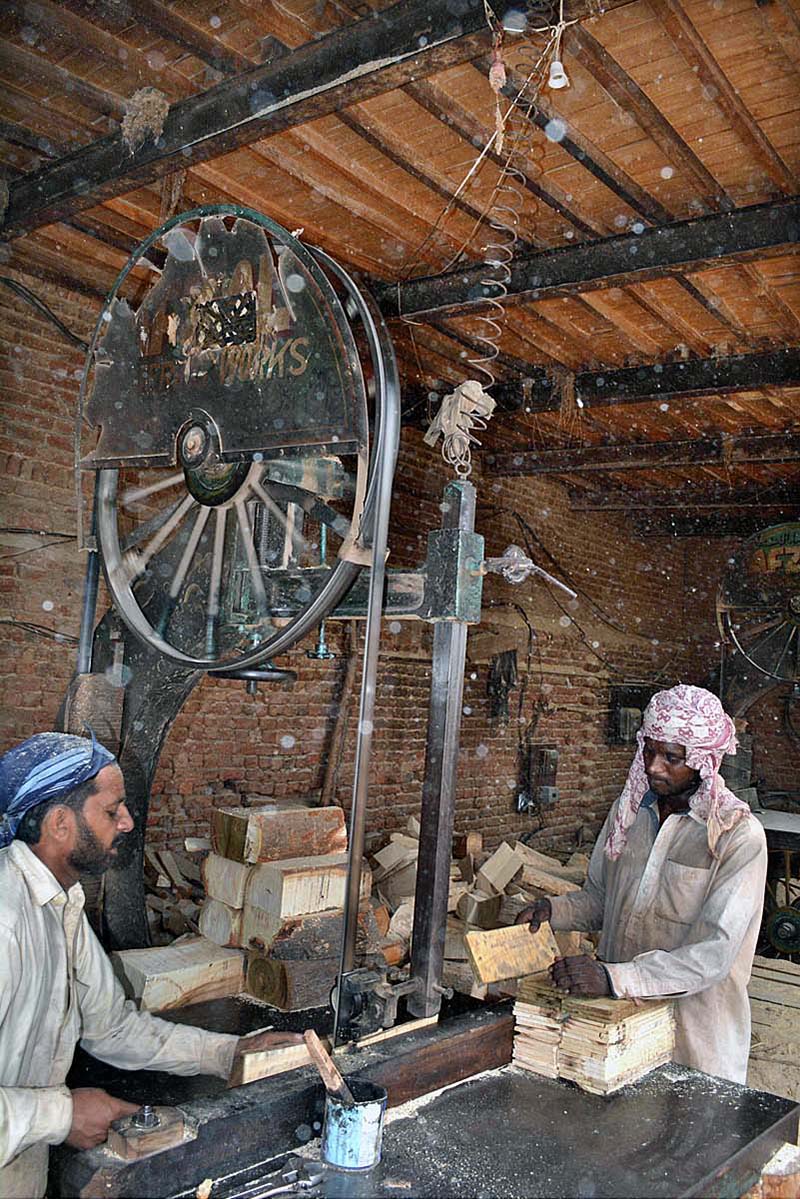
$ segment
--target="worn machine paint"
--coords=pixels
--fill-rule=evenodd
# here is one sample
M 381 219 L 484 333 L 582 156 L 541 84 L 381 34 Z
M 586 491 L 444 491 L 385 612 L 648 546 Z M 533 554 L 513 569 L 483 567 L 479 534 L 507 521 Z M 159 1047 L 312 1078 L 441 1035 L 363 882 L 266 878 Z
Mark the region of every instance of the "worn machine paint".
M 380 1161 L 384 1118 L 388 1100 L 387 1090 L 383 1087 L 366 1081 L 349 1083 L 356 1103 L 350 1104 L 331 1093 L 327 1093 L 321 1145 L 322 1159 L 330 1165 L 345 1170 L 369 1170 Z

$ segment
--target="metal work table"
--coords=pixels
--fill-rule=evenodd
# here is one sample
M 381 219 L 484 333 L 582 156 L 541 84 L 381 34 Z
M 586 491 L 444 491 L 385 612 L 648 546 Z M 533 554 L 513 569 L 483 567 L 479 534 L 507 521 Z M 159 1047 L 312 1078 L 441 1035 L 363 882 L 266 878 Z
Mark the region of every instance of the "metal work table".
M 367 1175 L 327 1170 L 318 1194 L 326 1199 L 399 1199 L 531 1199 L 548 1196 L 564 1199 L 701 1196 L 738 1199 L 757 1178 L 762 1166 L 783 1142 L 796 1139 L 800 1107 L 792 1101 L 722 1081 L 681 1066 L 665 1065 L 637 1084 L 608 1097 L 589 1095 L 570 1083 L 541 1078 L 509 1066 L 513 1021 L 507 1004 L 489 1011 L 476 1005 L 431 1027 L 339 1060 L 345 1074 L 383 1083 L 394 1097 L 385 1128 L 383 1162 Z M 100 1078 L 94 1070 L 93 1081 L 131 1099 L 177 1103 L 199 1121 L 198 1139 L 181 1149 L 154 1156 L 126 1174 L 115 1171 L 101 1149 L 70 1156 L 61 1175 L 64 1194 L 192 1198 L 203 1176 L 216 1178 L 210 1199 L 255 1199 L 271 1185 L 280 1185 L 282 1172 L 292 1155 L 316 1156 L 324 1093 L 315 1070 L 304 1069 L 226 1092 L 221 1081 L 139 1073 Z M 264 1009 L 226 1000 L 216 1022 L 240 1032 L 242 1023 L 264 1023 Z M 308 1011 L 275 1022 L 309 1021 Z M 439 1092 L 447 1069 L 456 1085 Z M 458 1078 L 481 1069 L 480 1060 L 490 1069 L 458 1082 Z M 85 1075 L 72 1083 L 85 1086 L 91 1077 Z

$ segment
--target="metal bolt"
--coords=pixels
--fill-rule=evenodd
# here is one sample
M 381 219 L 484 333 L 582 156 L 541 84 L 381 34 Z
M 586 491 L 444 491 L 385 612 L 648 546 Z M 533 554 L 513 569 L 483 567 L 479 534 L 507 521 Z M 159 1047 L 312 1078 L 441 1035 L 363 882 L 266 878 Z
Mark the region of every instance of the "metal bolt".
M 132 1118 L 132 1124 L 136 1127 L 142 1129 L 151 1129 L 160 1126 L 160 1118 L 150 1104 L 144 1104 L 140 1109 Z
M 206 431 L 200 426 L 192 426 L 187 431 L 182 440 L 181 452 L 184 458 L 190 460 L 195 460 L 201 455 L 205 447 L 206 439 Z

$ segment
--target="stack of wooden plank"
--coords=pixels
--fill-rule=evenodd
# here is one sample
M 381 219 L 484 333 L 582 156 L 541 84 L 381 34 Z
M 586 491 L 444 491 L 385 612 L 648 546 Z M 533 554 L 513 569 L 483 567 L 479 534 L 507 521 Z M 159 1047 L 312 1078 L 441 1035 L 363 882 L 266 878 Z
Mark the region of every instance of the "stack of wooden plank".
M 596 1094 L 609 1094 L 637 1080 L 671 1058 L 674 1044 L 674 1015 L 669 1001 L 648 1001 L 640 1003 L 623 999 L 585 999 L 562 994 L 550 985 L 546 976 L 534 975 L 521 980 L 517 991 L 513 1061 L 522 1068 L 549 1077 L 558 1077 L 573 1081 L 583 1089 Z
M 444 984 L 477 998 L 489 998 L 495 994 L 514 994 L 516 981 L 508 978 L 488 981 L 476 975 L 466 946 L 465 935 L 477 929 L 489 930 L 513 925 L 519 912 L 540 897 L 558 895 L 577 890 L 584 880 L 588 862 L 586 855 L 575 853 L 564 866 L 556 859 L 540 853 L 519 842 L 514 845 L 504 842 L 491 854 L 483 854 L 479 834 L 467 834 L 465 838 L 454 838 L 454 857 L 460 849 L 466 852 L 456 859 L 466 888 L 455 904 L 455 914 L 448 918 L 444 957 Z M 593 944 L 578 933 L 555 933 L 558 956 L 593 952 Z
M 298 1010 L 326 1003 L 338 969 L 347 875 L 347 840 L 343 809 L 336 807 L 314 807 L 294 801 L 246 807 L 214 808 L 211 823 L 212 851 L 203 862 L 202 873 L 207 897 L 200 912 L 199 927 L 205 937 L 223 947 L 234 947 L 247 951 L 245 992 L 283 1010 Z M 361 883 L 361 930 L 374 946 L 380 938 L 370 901 L 371 873 L 364 865 Z
M 749 1086 L 800 1101 L 800 966 L 786 959 L 755 956 L 748 989 L 751 1009 L 752 1035 L 747 1081 Z

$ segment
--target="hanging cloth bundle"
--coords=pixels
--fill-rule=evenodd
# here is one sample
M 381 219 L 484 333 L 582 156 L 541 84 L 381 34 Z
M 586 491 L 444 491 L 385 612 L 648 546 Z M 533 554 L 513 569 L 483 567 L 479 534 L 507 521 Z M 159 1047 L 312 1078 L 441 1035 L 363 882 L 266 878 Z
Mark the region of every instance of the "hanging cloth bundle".
M 466 380 L 444 397 L 439 411 L 424 436 L 425 443 L 433 446 L 441 433 L 443 440 L 442 454 L 446 462 L 452 466 L 460 477 L 467 478 L 471 471 L 471 444 L 480 445 L 479 439 L 473 434 L 472 429 L 484 429 L 495 408 L 495 402 L 478 380 Z

